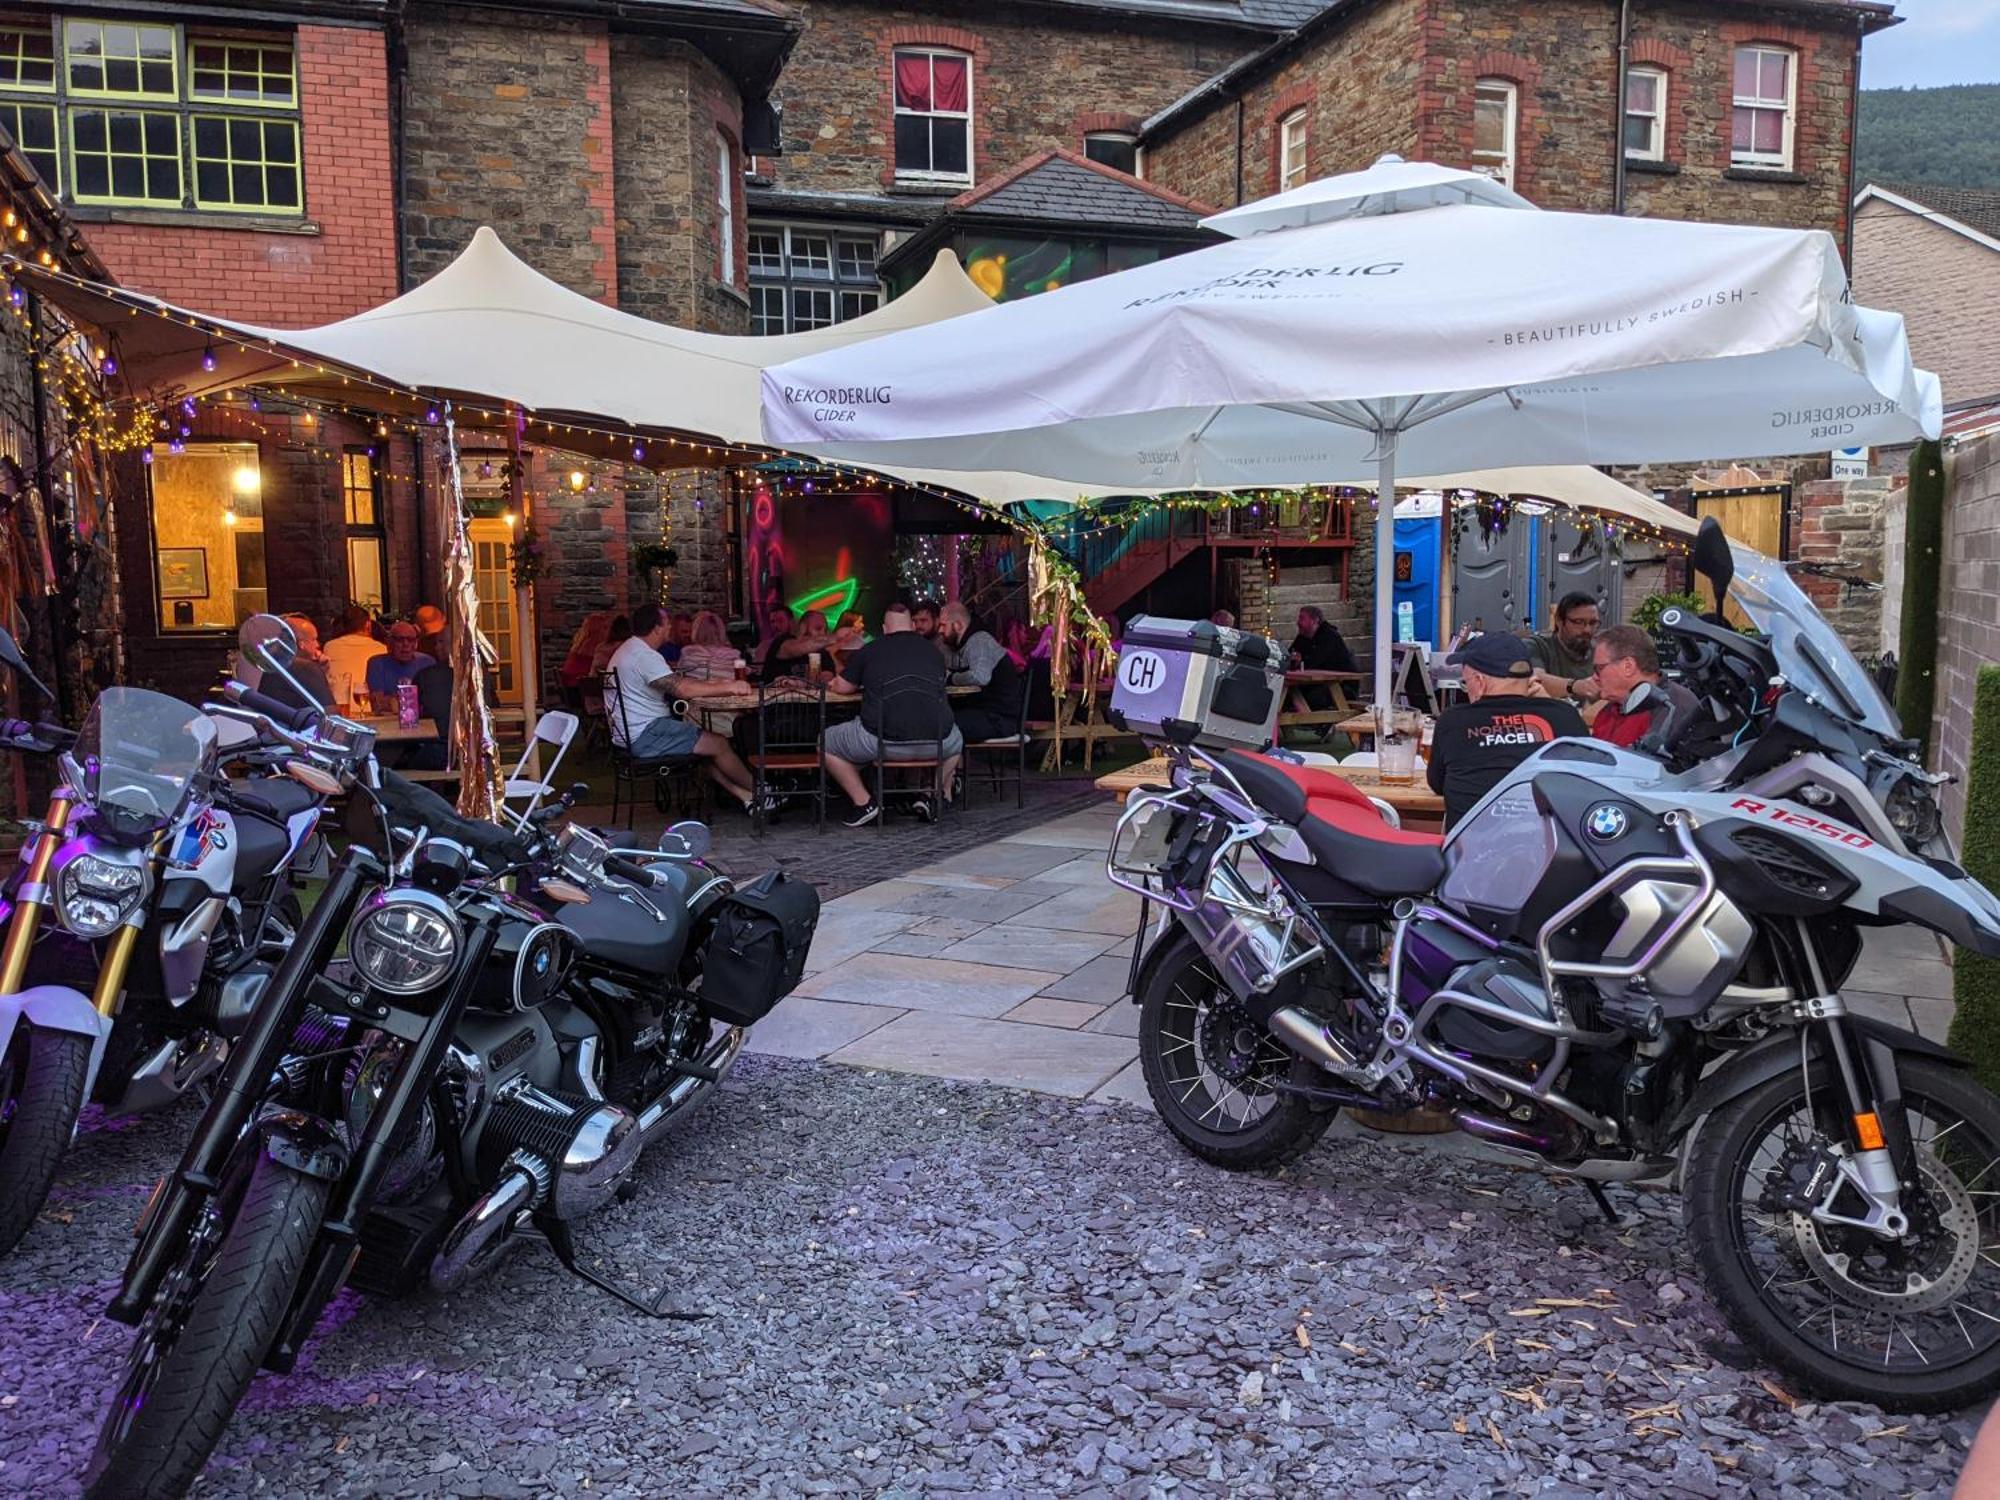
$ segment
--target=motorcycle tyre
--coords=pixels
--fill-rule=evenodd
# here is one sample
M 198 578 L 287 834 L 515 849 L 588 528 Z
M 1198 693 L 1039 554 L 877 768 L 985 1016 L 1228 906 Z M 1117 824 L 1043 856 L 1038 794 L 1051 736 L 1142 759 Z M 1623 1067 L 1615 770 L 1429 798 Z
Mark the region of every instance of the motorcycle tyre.
M 109 1450 L 108 1417 L 90 1464 L 85 1500 L 178 1500 L 195 1483 L 251 1383 L 280 1326 L 322 1223 L 330 1183 L 259 1155 L 216 1252 L 214 1263 L 194 1297 L 179 1334 L 154 1379 L 143 1411 L 116 1450 Z
M 1756 1149 L 1764 1124 L 1785 1099 L 1801 1096 L 1801 1075 L 1791 1069 L 1714 1112 L 1699 1131 L 1690 1155 L 1684 1190 L 1684 1221 L 1693 1255 L 1707 1285 L 1734 1330 L 1750 1346 L 1823 1397 L 1866 1402 L 1897 1412 L 1955 1411 L 1992 1396 L 2000 1387 L 2000 1343 L 1964 1364 L 1900 1373 L 1836 1362 L 1795 1333 L 1787 1321 L 1758 1297 L 1751 1269 L 1733 1250 L 1734 1204 L 1729 1200 L 1735 1161 L 1743 1152 Z M 2000 1099 L 1979 1085 L 1967 1070 L 1904 1054 L 1897 1061 L 1904 1092 L 1935 1100 L 1976 1125 L 1989 1141 L 2000 1142 Z
M 1138 1049 L 1147 1090 L 1162 1121 L 1186 1149 L 1203 1160 L 1228 1170 L 1251 1171 L 1283 1165 L 1307 1153 L 1331 1125 L 1336 1112 L 1295 1096 L 1279 1095 L 1271 1111 L 1248 1130 L 1215 1132 L 1187 1115 L 1168 1083 L 1161 1039 L 1168 999 L 1186 970 L 1204 961 L 1193 938 L 1182 932 L 1173 951 L 1151 965 L 1141 993 Z M 1294 1062 L 1289 1076 L 1293 1082 L 1311 1083 L 1319 1071 L 1300 1058 Z
M 11 1252 L 31 1227 L 50 1193 L 63 1157 L 72 1140 L 83 1099 L 94 1039 L 74 1033 L 34 1027 L 24 1019 L 16 1029 L 12 1046 L 19 1049 L 13 1114 L 0 1144 L 0 1256 Z

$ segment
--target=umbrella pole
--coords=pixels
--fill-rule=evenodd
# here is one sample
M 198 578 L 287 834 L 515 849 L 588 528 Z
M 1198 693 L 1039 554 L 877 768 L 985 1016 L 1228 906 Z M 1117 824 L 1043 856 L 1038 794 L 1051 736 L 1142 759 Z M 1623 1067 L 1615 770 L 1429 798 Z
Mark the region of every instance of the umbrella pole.
M 1394 539 L 1395 483 L 1398 431 L 1385 428 L 1376 432 L 1378 458 L 1373 658 L 1374 704 L 1378 711 L 1392 707 L 1393 614 L 1394 582 Z

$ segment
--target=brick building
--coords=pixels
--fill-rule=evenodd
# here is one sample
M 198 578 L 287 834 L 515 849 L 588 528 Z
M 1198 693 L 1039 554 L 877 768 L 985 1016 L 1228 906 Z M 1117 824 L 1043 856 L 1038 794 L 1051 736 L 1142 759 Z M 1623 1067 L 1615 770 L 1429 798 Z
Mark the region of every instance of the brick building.
M 2000 193 L 1902 184 L 1870 184 L 1856 199 L 1853 268 L 1854 294 L 1862 303 L 1903 313 L 1916 362 L 1939 375 L 1947 410 L 2000 402 Z
M 1362 168 L 1383 152 L 1476 167 L 1499 177 L 1542 207 L 1826 229 L 1845 241 L 1851 195 L 1853 98 L 1863 38 L 1895 20 L 1892 5 L 1863 0 L 1360 0 L 1332 0 L 1302 27 L 1215 76 L 1145 121 L 1139 139 L 1145 176 L 1198 199 L 1232 205 L 1311 178 Z

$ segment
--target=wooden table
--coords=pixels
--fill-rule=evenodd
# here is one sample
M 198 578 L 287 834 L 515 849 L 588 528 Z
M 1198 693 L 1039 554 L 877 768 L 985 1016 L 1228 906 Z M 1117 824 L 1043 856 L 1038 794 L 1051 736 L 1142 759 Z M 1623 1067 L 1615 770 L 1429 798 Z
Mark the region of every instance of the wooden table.
M 706 724 L 710 715 L 756 713 L 760 702 L 756 684 L 744 683 L 741 691 L 686 698 L 689 710 Z M 816 701 L 816 694 L 803 690 L 787 690 L 773 686 L 764 701 L 770 704 L 810 704 Z M 857 705 L 863 701 L 863 695 L 856 693 L 838 693 L 829 691 L 824 695 L 828 706 Z M 982 689 L 977 686 L 948 686 L 947 696 L 959 698 L 977 695 Z
M 381 744 L 439 739 L 439 733 L 434 721 L 427 717 L 420 717 L 414 726 L 403 726 L 395 715 L 346 715 L 349 719 L 374 731 L 377 743 Z M 523 709 L 514 707 L 489 710 L 489 717 L 498 738 L 503 730 L 525 731 L 526 719 Z
M 1368 679 L 1365 673 L 1331 670 L 1299 669 L 1286 671 L 1285 676 L 1287 703 L 1294 689 L 1322 686 L 1330 688 L 1333 701 L 1330 708 L 1294 711 L 1281 707 L 1279 722 L 1281 726 L 1333 724 L 1351 715 L 1354 710 L 1345 690 L 1350 685 L 1358 687 Z
M 1384 782 L 1375 768 L 1322 766 L 1313 769 L 1332 771 L 1371 797 L 1378 798 L 1396 810 L 1406 831 L 1442 832 L 1444 809 L 1443 796 L 1434 792 L 1421 780 L 1406 784 Z M 1094 784 L 1101 790 L 1113 793 L 1122 803 L 1133 791 L 1146 786 L 1164 786 L 1169 783 L 1171 762 L 1162 755 L 1098 778 Z

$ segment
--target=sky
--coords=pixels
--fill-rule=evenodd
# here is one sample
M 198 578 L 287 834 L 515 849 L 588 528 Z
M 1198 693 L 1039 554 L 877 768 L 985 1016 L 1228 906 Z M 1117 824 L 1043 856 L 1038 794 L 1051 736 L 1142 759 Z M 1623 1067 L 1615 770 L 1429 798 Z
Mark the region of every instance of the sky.
M 1923 86 L 1959 83 L 2000 83 L 2000 0 L 1895 0 L 1902 23 L 1868 37 L 1863 50 L 1863 88 Z

